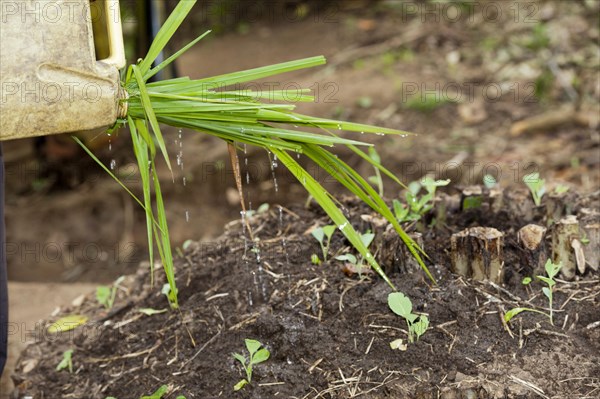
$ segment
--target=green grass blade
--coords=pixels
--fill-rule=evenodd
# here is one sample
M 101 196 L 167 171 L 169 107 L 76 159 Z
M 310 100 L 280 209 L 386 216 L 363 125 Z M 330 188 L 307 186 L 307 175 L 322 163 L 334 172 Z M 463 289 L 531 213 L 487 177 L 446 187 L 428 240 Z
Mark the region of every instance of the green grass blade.
M 176 7 L 164 23 L 154 39 L 150 47 L 146 56 L 139 65 L 142 76 L 146 75 L 155 59 L 157 58 L 190 11 L 195 4 L 197 0 L 186 0 L 178 2 Z
M 342 184 L 350 191 L 357 196 L 374 210 L 385 218 L 392 225 L 430 280 L 436 285 L 435 280 L 420 255 L 427 255 L 402 228 L 392 212 L 383 199 L 364 178 L 348 165 L 323 148 L 308 145 L 304 147 L 304 153 L 308 156 L 316 163 Z
M 153 225 L 154 219 L 152 211 L 151 192 L 149 170 L 148 144 L 138 133 L 138 131 L 148 131 L 145 122 L 138 120 L 134 122 L 132 118 L 128 116 L 128 123 L 132 139 L 134 151 L 137 161 L 142 183 L 144 198 L 147 232 L 151 279 L 151 285 L 154 286 L 154 262 L 153 235 Z M 136 128 L 136 123 L 140 128 Z
M 384 280 L 394 291 L 396 288 L 386 275 L 362 241 L 359 233 L 355 230 L 339 208 L 334 203 L 330 195 L 320 183 L 319 183 L 305 170 L 286 152 L 274 148 L 272 151 L 278 158 L 305 188 L 313 197 L 346 237 L 369 264 Z
M 134 65 L 133 68 L 134 75 L 138 84 L 140 99 L 145 111 L 146 116 L 151 126 L 164 158 L 170 171 L 172 170 L 164 139 L 161 132 L 159 124 L 154 111 L 152 103 L 148 95 L 142 75 L 140 70 Z
M 72 138 L 77 144 L 81 146 L 88 155 L 106 172 L 134 199 L 141 207 L 145 209 L 144 205 L 125 185 L 117 176 L 113 174 L 111 170 L 110 170 L 90 151 L 80 139 L 73 135 Z
M 152 77 L 161 71 L 192 47 L 211 32 L 210 29 L 203 34 L 166 59 L 157 66 L 148 71 L 148 73 L 144 74 L 144 80 L 147 81 Z
M 174 273 L 174 266 L 168 227 L 168 224 L 166 218 L 166 211 L 164 206 L 160 183 L 155 166 L 154 161 L 152 161 L 152 175 L 154 182 L 154 186 L 158 219 L 161 230 L 159 237 L 156 238 L 158 242 L 160 237 L 162 248 L 161 252 L 163 265 L 168 282 L 171 289 L 169 295 L 170 304 L 174 308 L 178 308 L 178 299 L 177 295 L 178 291 L 176 285 Z
M 195 80 L 193 82 L 200 87 L 208 87 L 207 83 L 217 87 L 222 86 L 228 86 L 240 83 L 244 83 L 284 73 L 317 66 L 325 64 L 327 60 L 322 56 L 316 56 L 303 59 L 297 60 L 241 71 Z

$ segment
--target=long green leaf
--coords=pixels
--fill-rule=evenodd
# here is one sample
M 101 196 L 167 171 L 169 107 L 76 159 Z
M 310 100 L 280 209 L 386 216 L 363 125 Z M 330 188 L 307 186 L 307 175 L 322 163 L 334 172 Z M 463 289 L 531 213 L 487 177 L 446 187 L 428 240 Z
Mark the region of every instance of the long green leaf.
M 331 196 L 320 183 L 319 183 L 305 170 L 300 165 L 296 160 L 284 151 L 276 149 L 272 149 L 273 152 L 312 196 L 338 227 L 338 228 L 376 272 L 380 275 L 393 290 L 397 290 L 368 249 L 361 240 L 361 236 L 353 227 L 340 209 L 335 204 L 331 199 Z
M 139 65 L 142 76 L 146 74 L 154 61 L 164 49 L 166 45 L 177 30 L 196 2 L 196 0 L 184 0 L 178 2 L 176 7 L 158 32 L 151 45 L 146 56 Z
M 139 93 L 142 105 L 143 105 L 146 116 L 154 133 L 164 158 L 169 170 L 172 170 L 164 139 L 162 135 L 158 121 L 154 112 L 153 106 L 146 89 L 141 72 L 134 64 L 133 71 L 136 78 L 139 89 Z

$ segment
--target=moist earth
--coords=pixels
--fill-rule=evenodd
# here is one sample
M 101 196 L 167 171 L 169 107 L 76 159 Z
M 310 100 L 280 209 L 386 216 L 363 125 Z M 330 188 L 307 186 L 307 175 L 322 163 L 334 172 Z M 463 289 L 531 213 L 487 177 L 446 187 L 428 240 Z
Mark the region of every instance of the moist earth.
M 436 222 L 430 214 L 419 223 L 407 226 L 408 231 L 422 230 L 428 265 L 437 283 L 433 284 L 423 272 L 404 272 L 402 254 L 384 265 L 394 285 L 412 300 L 414 311 L 429 315 L 430 326 L 423 336 L 404 350 L 390 348 L 390 342 L 400 338 L 407 344 L 406 322 L 388 309 L 387 296 L 392 290 L 380 277 L 365 269 L 360 274 L 332 256 L 353 251 L 339 230 L 333 236 L 328 263 L 311 264 L 311 254 L 323 255 L 310 231 L 329 222 L 317 205 L 287 208 L 277 206 L 248 218 L 249 229 L 242 221 L 229 222 L 223 235 L 211 244 L 187 241 L 175 263 L 180 309 L 171 311 L 160 289 L 164 281 L 162 268 L 156 267 L 153 287 L 147 261 L 121 285 L 113 308 L 107 311 L 90 295 L 37 326 L 36 341 L 23 352 L 14 377 L 17 388 L 12 397 L 55 398 L 137 398 L 155 392 L 161 385 L 169 385 L 168 399 L 184 394 L 186 398 L 355 398 L 594 398 L 600 396 L 600 329 L 597 322 L 600 308 L 598 272 L 590 271 L 572 281 L 558 280 L 554 296 L 554 325 L 543 315 L 525 312 L 506 324 L 503 320 L 504 313 L 515 306 L 532 306 L 542 310 L 548 306 L 539 283 L 524 287 L 520 280 L 531 272 L 521 262 L 515 232 L 529 222 L 545 223 L 543 207 L 537 208 L 529 221 L 517 212 L 484 207 L 462 211 L 450 205 L 457 202 L 458 194 L 440 197 L 437 202 L 448 205 L 445 220 Z M 449 242 L 451 233 L 476 225 L 497 228 L 505 234 L 504 283 L 499 285 L 458 276 L 450 271 Z M 391 249 L 400 254 L 400 241 L 385 241 L 382 224 L 367 207 L 351 197 L 341 203 L 356 230 L 377 232 L 371 248 L 377 255 Z M 235 394 L 232 387 L 246 375 L 231 353 L 245 353 L 244 338 L 257 339 L 272 353 L 268 361 L 255 366 L 251 383 Z M 49 323 L 69 314 L 85 314 L 91 321 L 76 329 L 53 336 L 45 331 Z M 55 370 L 66 349 L 73 349 L 73 372 Z M 573 212 L 582 207 L 597 206 L 598 197 L 577 197 Z M 149 316 L 139 312 L 143 307 L 167 311 Z

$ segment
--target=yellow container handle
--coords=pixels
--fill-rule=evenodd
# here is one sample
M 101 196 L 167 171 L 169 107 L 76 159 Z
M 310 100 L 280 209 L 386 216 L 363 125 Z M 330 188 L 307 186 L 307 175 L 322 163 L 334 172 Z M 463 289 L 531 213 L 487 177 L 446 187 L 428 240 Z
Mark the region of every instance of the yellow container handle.
M 120 9 L 119 0 L 105 0 L 105 9 L 109 46 L 110 56 L 107 58 L 100 61 L 120 69 L 124 68 L 126 63 L 122 27 Z

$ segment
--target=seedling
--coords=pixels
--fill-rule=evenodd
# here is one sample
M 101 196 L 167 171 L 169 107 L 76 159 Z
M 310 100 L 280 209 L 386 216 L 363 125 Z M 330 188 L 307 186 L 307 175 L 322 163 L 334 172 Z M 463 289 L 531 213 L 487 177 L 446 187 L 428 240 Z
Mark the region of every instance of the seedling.
M 556 195 L 560 195 L 565 193 L 569 191 L 569 186 L 559 184 L 555 187 L 554 192 Z
M 404 318 L 407 321 L 409 342 L 412 343 L 425 333 L 429 325 L 429 318 L 425 315 L 420 315 L 412 313 L 412 303 L 410 299 L 401 292 L 393 292 L 388 295 L 388 306 L 394 313 Z
M 353 271 L 361 275 L 362 269 L 368 267 L 364 265 L 365 259 L 361 254 L 357 258 L 355 255 L 348 253 L 334 257 L 338 260 L 344 261 L 353 266 Z M 375 236 L 376 235 L 369 231 L 365 232 L 367 233 L 361 234 L 360 238 L 364 246 L 367 248 L 370 246 Z
M 245 344 L 249 354 L 249 358 L 237 353 L 233 353 L 232 356 L 242 364 L 246 374 L 246 378 L 239 381 L 234 387 L 234 391 L 238 391 L 248 384 L 252 382 L 252 374 L 254 366 L 267 360 L 270 356 L 270 352 L 265 348 L 260 348 L 263 346 L 258 340 L 245 339 Z
M 540 178 L 538 173 L 532 173 L 524 176 L 523 181 L 529 189 L 532 195 L 532 197 L 536 206 L 541 206 L 541 197 L 545 194 L 546 190 L 545 184 L 545 180 Z
M 397 200 L 393 200 L 393 206 L 396 218 L 401 222 L 419 221 L 427 212 L 433 208 L 433 200 L 434 200 L 437 187 L 445 186 L 449 184 L 451 180 L 434 180 L 430 177 L 426 177 L 420 182 L 411 182 L 405 195 L 407 205 L 402 204 Z M 418 195 L 422 188 L 425 188 L 426 192 L 424 195 L 419 198 Z
M 497 182 L 494 176 L 489 174 L 486 174 L 483 178 L 483 183 L 486 188 L 490 189 L 494 188 L 497 184 Z
M 333 235 L 336 229 L 336 225 L 326 225 L 328 226 L 321 227 L 314 229 L 311 233 L 313 236 L 319 243 L 321 247 L 323 256 L 323 262 L 327 262 L 328 253 L 330 248 L 330 242 Z M 314 258 L 313 261 L 314 264 Z
M 96 290 L 96 298 L 98 302 L 102 305 L 108 310 L 112 308 L 114 304 L 115 299 L 117 290 L 125 278 L 124 276 L 120 276 L 111 286 L 98 286 Z
M 505 313 L 504 319 L 507 323 L 514 317 L 522 312 L 526 311 L 538 313 L 548 316 L 552 325 L 553 325 L 553 288 L 556 283 L 554 278 L 559 272 L 562 266 L 562 263 L 555 264 L 550 260 L 548 260 L 545 265 L 545 269 L 547 276 L 537 276 L 535 277 L 543 282 L 548 286 L 542 288 L 542 291 L 549 301 L 549 312 L 547 313 L 536 309 L 521 307 L 514 308 Z M 527 283 L 525 278 L 522 284 L 529 284 L 530 280 Z
M 314 265 L 320 265 L 322 262 L 318 255 L 316 254 L 312 254 L 311 257 L 311 263 Z
M 73 373 L 73 366 L 72 359 L 73 349 L 70 349 L 63 352 L 63 357 L 60 363 L 56 366 L 56 371 L 61 371 L 65 369 L 68 369 L 69 373 Z
M 247 210 L 245 213 L 245 217 L 250 218 L 251 218 L 257 214 L 263 214 L 267 212 L 270 208 L 270 206 L 268 203 L 264 203 L 260 205 L 256 211 L 252 210 Z

